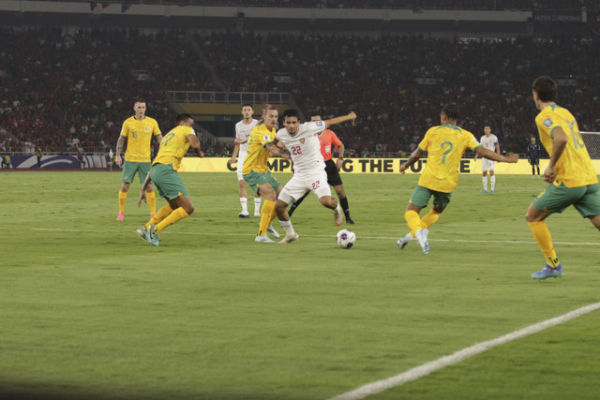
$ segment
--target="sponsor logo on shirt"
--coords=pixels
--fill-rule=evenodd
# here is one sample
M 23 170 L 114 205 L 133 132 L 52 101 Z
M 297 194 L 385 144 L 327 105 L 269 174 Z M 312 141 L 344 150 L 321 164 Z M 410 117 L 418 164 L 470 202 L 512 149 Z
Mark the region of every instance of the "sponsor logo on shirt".
M 319 127 L 323 126 L 323 121 L 316 121 L 316 125 Z
M 547 118 L 547 119 L 543 121 L 543 123 L 548 129 L 553 123 L 553 121 L 549 118 Z

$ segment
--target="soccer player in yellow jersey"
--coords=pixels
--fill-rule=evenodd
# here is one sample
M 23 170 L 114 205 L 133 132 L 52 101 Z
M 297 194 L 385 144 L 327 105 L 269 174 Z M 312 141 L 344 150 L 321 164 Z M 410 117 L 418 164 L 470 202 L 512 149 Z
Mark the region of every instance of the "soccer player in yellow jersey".
M 532 84 L 533 101 L 540 112 L 535 119 L 541 142 L 550 156 L 549 164 L 543 175 L 545 181 L 550 184 L 530 205 L 526 215 L 526 219 L 540 248 L 545 256 L 546 263 L 543 269 L 530 275 L 535 279 L 544 279 L 563 275 L 563 269 L 555 251 L 550 233 L 544 221 L 550 214 L 563 212 L 568 206 L 573 205 L 584 218 L 589 218 L 595 227 L 600 230 L 600 191 L 597 175 L 579 131 L 578 125 L 573 115 L 566 109 L 555 104 L 558 87 L 556 82 L 548 76 L 540 76 Z
M 493 160 L 503 162 L 516 163 L 519 155 L 515 154 L 506 157 L 484 148 L 478 143 L 472 133 L 457 126 L 459 114 L 457 105 L 447 105 L 442 110 L 440 115 L 441 125 L 430 128 L 423 139 L 407 161 L 401 164 L 400 172 L 404 173 L 407 168 L 422 157 L 427 151 L 427 161 L 425 168 L 411 197 L 405 213 L 405 218 L 411 231 L 397 241 L 398 248 L 403 249 L 410 240 L 416 238 L 425 254 L 429 254 L 428 228 L 433 225 L 450 202 L 451 195 L 458 183 L 458 173 L 460 161 L 464 153 L 468 149 L 475 151 L 478 155 Z M 421 219 L 419 215 L 420 211 L 425 208 L 433 195 L 433 207 L 427 215 Z
M 289 155 L 282 153 L 278 147 L 273 143 L 278 125 L 278 110 L 272 106 L 268 106 L 264 115 L 263 124 L 258 125 L 253 128 L 248 139 L 247 155 L 242 169 L 242 173 L 245 180 L 255 193 L 260 194 L 264 199 L 259 227 L 259 231 L 255 239 L 256 242 L 271 243 L 274 241 L 268 237 L 267 231 L 276 237 L 280 235 L 270 226 L 276 215 L 275 210 L 275 202 L 279 193 L 282 189 L 281 185 L 272 176 L 268 168 L 268 160 L 271 155 L 289 158 Z
M 138 208 L 147 196 L 146 189 L 150 182 L 154 183 L 158 190 L 160 195 L 168 201 L 167 205 L 163 207 L 142 227 L 137 229 L 137 233 L 145 240 L 155 246 L 159 245 L 159 233 L 168 226 L 189 216 L 195 210 L 189 192 L 177 172 L 183 158 L 191 145 L 198 156 L 202 157 L 203 153 L 200 148 L 200 143 L 192 127 L 194 122 L 191 116 L 187 114 L 179 114 L 177 118 L 177 126 L 167 133 L 161 143 L 159 151 L 145 180 L 138 201 Z
M 141 184 L 143 182 L 151 166 L 151 143 L 153 136 L 160 143 L 162 136 L 156 120 L 145 115 L 146 111 L 146 104 L 144 100 L 135 100 L 133 108 L 136 114 L 124 121 L 122 128 L 116 147 L 116 152 L 115 161 L 118 166 L 123 167 L 122 176 L 122 184 L 118 195 L 119 205 L 119 213 L 117 217 L 117 221 L 123 221 L 127 194 L 131 183 L 137 173 Z M 148 202 L 150 209 L 151 217 L 156 213 L 156 198 L 151 184 L 146 189 Z M 122 161 L 121 154 L 125 140 L 127 140 L 127 148 L 125 154 L 125 162 Z

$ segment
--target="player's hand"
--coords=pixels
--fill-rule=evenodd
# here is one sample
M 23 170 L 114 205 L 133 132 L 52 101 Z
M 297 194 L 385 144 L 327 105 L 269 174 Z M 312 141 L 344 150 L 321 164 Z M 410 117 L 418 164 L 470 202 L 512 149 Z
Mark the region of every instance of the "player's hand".
M 141 208 L 142 201 L 147 202 L 146 198 L 146 194 L 145 191 L 142 191 L 140 194 L 140 196 L 137 203 L 139 209 L 140 206 Z
M 545 169 L 543 177 L 546 182 L 549 183 L 553 183 L 556 177 L 556 174 L 554 168 L 551 166 L 549 166 Z
M 506 162 L 509 163 L 516 163 L 518 161 L 519 157 L 519 155 L 515 153 L 511 154 L 506 157 Z
M 343 160 L 339 158 L 338 158 L 336 162 L 336 166 L 339 172 L 340 169 L 341 170 L 343 164 Z
M 228 159 L 228 163 L 230 164 L 232 164 L 236 163 L 236 157 L 231 157 L 229 161 Z
M 356 125 L 355 124 L 355 121 L 357 117 L 356 113 L 354 112 L 350 112 L 348 115 L 348 116 L 351 120 L 352 122 L 352 126 Z
M 120 155 L 116 155 L 115 158 L 115 162 L 119 168 L 122 166 L 122 159 Z
M 236 138 L 234 142 L 236 144 L 242 144 L 246 141 L 245 140 L 237 138 Z
M 407 162 L 403 162 L 402 164 L 401 162 L 400 168 L 400 172 L 403 174 L 405 174 L 406 169 L 408 168 L 408 164 Z

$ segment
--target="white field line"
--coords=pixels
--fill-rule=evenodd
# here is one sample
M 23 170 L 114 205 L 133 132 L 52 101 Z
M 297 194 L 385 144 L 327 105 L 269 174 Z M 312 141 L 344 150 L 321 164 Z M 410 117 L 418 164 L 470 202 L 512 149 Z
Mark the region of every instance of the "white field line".
M 356 400 L 364 398 L 404 384 L 405 383 L 416 380 L 433 372 L 454 364 L 495 347 L 539 332 L 546 329 L 563 323 L 591 312 L 600 309 L 600 303 L 595 303 L 580 308 L 557 317 L 540 322 L 488 341 L 478 343 L 472 346 L 465 348 L 454 353 L 426 363 L 394 376 L 367 384 L 350 391 L 331 398 L 328 400 Z
M 428 239 L 432 242 L 476 243 L 493 243 L 510 244 L 533 245 L 535 241 L 501 240 L 483 240 L 461 239 Z M 31 228 L 31 230 L 36 231 L 63 232 L 88 233 L 123 233 L 123 231 L 113 230 L 80 229 L 64 228 Z M 254 233 L 250 234 L 242 233 L 225 233 L 203 232 L 178 232 L 177 235 L 188 235 L 211 236 L 219 235 L 222 236 L 247 237 L 254 237 Z M 558 241 L 553 244 L 563 245 L 582 246 L 600 246 L 600 242 L 560 242 Z M 397 240 L 399 236 L 394 237 L 388 236 L 362 236 L 361 234 L 360 239 L 379 240 Z M 302 234 L 301 237 L 318 238 L 334 238 L 336 235 L 320 235 Z

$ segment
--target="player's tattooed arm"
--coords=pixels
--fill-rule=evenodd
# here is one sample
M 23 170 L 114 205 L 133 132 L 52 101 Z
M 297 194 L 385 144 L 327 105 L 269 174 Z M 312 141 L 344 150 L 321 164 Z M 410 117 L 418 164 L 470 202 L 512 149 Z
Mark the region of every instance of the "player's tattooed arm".
M 196 135 L 194 134 L 190 134 L 186 137 L 190 143 L 190 145 L 198 156 L 199 157 L 204 157 L 204 154 L 201 150 L 200 146 L 200 142 Z
M 408 160 L 400 164 L 400 172 L 404 174 L 406 169 L 416 162 L 417 161 L 423 156 L 424 152 L 420 149 L 417 147 L 410 156 Z
M 265 147 L 269 150 L 272 156 L 277 157 L 281 157 L 286 159 L 290 159 L 291 158 L 289 152 L 281 147 L 280 146 L 281 141 L 280 143 L 276 138 L 273 143 L 268 143 Z
M 122 152 L 124 142 L 124 138 L 123 136 L 119 136 L 116 146 L 115 159 L 116 164 L 121 168 L 122 162 L 121 154 Z

